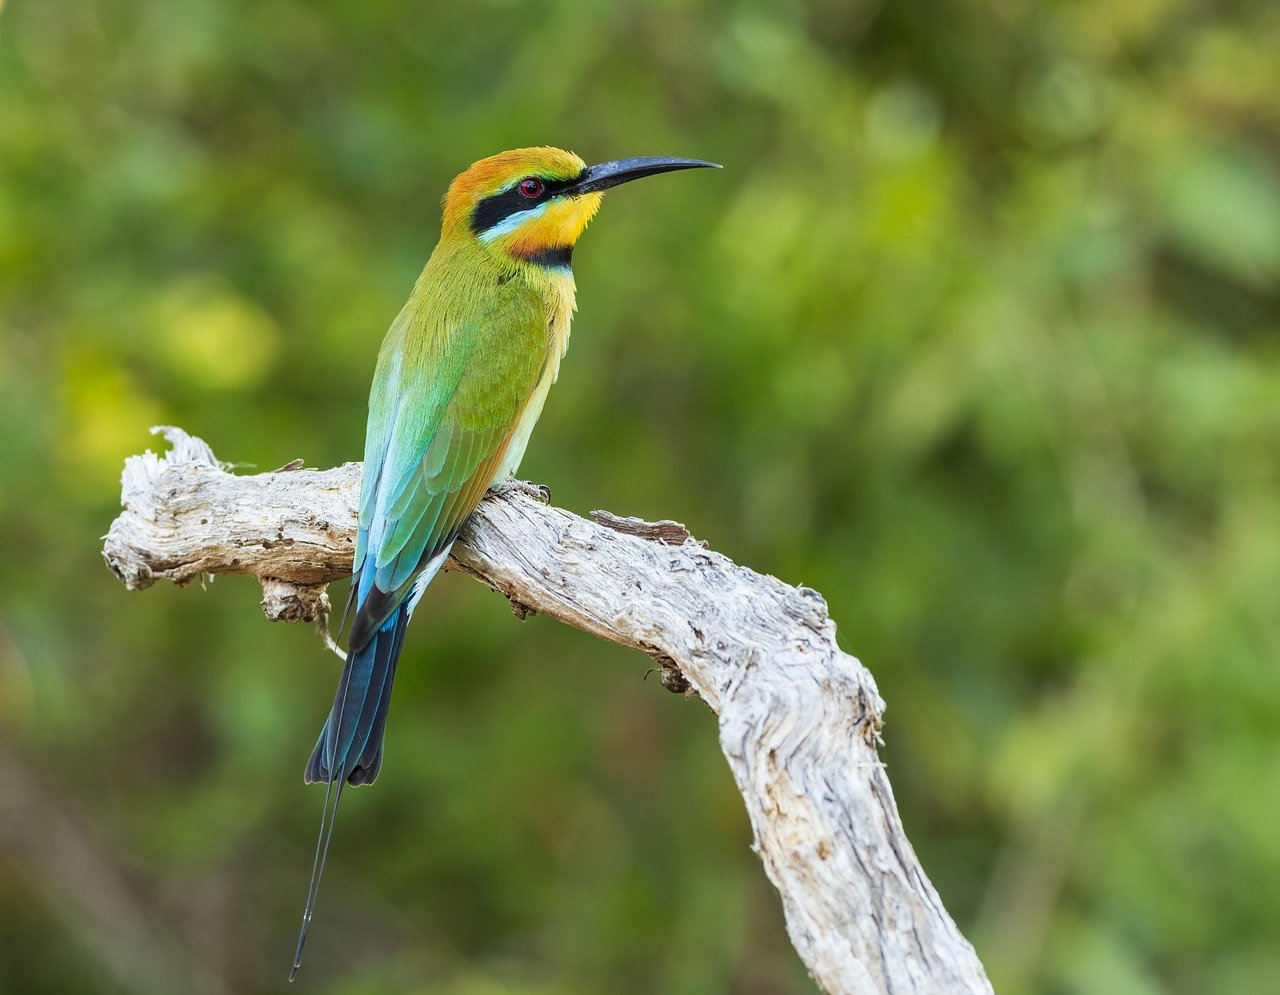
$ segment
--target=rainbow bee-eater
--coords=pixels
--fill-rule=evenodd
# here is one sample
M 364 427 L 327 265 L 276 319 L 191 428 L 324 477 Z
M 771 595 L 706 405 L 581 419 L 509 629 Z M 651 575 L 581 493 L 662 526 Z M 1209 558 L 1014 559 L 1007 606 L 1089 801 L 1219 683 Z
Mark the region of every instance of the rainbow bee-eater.
M 573 153 L 547 147 L 512 150 L 477 162 L 454 179 L 445 196 L 440 240 L 381 346 L 370 396 L 352 588 L 347 607 L 351 620 L 347 656 L 331 711 L 305 771 L 305 781 L 337 785 L 331 810 L 327 792 L 316 856 L 291 979 L 297 972 L 343 784 L 370 784 L 380 771 L 389 698 L 406 627 L 421 595 L 443 564 L 461 528 L 488 489 L 516 472 L 567 347 L 576 294 L 570 259 L 576 242 L 600 206 L 604 190 L 648 175 L 716 164 L 683 158 L 631 158 L 590 166 Z

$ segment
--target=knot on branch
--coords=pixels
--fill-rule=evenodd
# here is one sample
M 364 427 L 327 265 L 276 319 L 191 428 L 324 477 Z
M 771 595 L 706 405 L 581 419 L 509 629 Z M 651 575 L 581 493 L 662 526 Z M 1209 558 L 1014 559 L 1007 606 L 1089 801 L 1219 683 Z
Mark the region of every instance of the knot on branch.
M 697 692 L 686 677 L 675 660 L 659 650 L 649 649 L 650 656 L 658 663 L 659 682 L 664 689 L 674 694 L 678 694 L 687 698 L 696 696 Z M 646 673 L 645 678 L 655 671 L 651 670 Z
M 590 518 L 597 523 L 618 532 L 671 545 L 681 545 L 687 541 L 692 541 L 705 548 L 707 543 L 695 539 L 684 524 L 673 520 L 661 520 L 652 522 L 636 517 L 618 516 L 604 510 L 595 510 L 590 513 Z
M 261 581 L 263 590 L 261 605 L 263 612 L 269 620 L 293 623 L 302 622 L 313 622 L 326 618 L 331 610 L 326 584 L 300 585 L 274 577 L 263 577 Z

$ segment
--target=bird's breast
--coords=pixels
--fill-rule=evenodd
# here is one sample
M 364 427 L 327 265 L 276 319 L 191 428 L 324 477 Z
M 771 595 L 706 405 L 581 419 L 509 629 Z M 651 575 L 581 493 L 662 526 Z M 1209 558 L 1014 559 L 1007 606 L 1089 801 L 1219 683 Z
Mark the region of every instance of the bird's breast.
M 576 306 L 575 285 L 571 274 L 557 278 L 551 289 L 548 313 L 548 362 L 550 377 L 547 387 L 558 378 L 560 362 L 567 351 L 569 339 L 572 315 Z
M 545 362 L 538 380 L 521 414 L 504 459 L 494 480 L 501 480 L 517 472 L 534 428 L 541 414 L 551 386 L 558 378 L 561 360 L 567 351 L 572 315 L 575 308 L 575 287 L 571 274 L 555 279 L 548 292 L 547 349 Z

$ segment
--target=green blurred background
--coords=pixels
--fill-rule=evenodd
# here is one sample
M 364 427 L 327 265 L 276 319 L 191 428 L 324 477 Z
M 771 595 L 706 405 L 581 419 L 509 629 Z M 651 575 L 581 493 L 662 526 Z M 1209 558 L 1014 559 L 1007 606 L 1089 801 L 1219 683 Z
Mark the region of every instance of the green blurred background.
M 0 27 L 0 992 L 268 992 L 284 987 L 322 797 L 299 776 L 336 684 L 336 666 L 310 630 L 266 623 L 247 579 L 129 595 L 102 565 L 99 541 L 117 510 L 121 459 L 152 444 L 148 426 L 173 422 L 207 439 L 222 458 L 271 469 L 299 456 L 320 467 L 358 457 L 376 347 L 437 237 L 439 194 L 470 161 L 510 146 L 557 143 L 593 161 L 636 154 L 694 155 L 725 163 L 725 171 L 658 178 L 612 194 L 576 255 L 580 311 L 568 357 L 523 467 L 567 508 L 675 518 L 740 562 L 824 592 L 848 649 L 868 663 L 889 703 L 884 752 L 909 834 L 941 894 L 1003 993 L 1180 993 L 1280 991 L 1280 114 L 1280 6 L 1271 0 L 662 2 L 419 3 L 11 2 Z M 407 642 L 379 785 L 347 796 L 299 990 L 329 993 L 783 995 L 814 991 L 787 940 L 707 711 L 641 679 L 649 662 L 538 617 L 518 624 L 502 599 L 452 574 L 433 586 Z

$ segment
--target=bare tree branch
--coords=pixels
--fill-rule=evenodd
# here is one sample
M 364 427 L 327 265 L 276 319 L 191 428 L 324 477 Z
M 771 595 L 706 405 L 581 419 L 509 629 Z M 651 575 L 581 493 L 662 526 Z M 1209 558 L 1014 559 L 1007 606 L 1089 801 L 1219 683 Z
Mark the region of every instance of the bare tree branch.
M 975 993 L 992 991 L 976 954 L 950 918 L 907 841 L 877 749 L 883 704 L 870 673 L 838 648 L 825 601 L 817 592 L 756 573 L 697 543 L 678 522 L 649 523 L 596 512 L 594 523 L 544 503 L 531 485 L 513 484 L 485 499 L 454 546 L 451 563 L 509 598 L 518 614 L 536 610 L 611 642 L 642 650 L 662 664 L 665 687 L 699 695 L 719 717 L 720 743 L 745 802 L 755 837 L 754 847 L 781 896 L 790 938 L 820 987 L 827 993 Z M 174 450 L 162 458 L 149 452 L 126 460 L 122 498 L 126 511 L 112 524 L 103 552 L 110 567 L 133 590 L 163 579 L 182 585 L 203 573 L 245 572 L 264 581 L 264 609 L 272 619 L 310 620 L 328 610 L 323 586 L 350 573 L 360 473 L 357 463 L 319 472 L 288 466 L 272 473 L 238 477 L 220 468 L 206 444 L 172 428 L 163 430 Z

